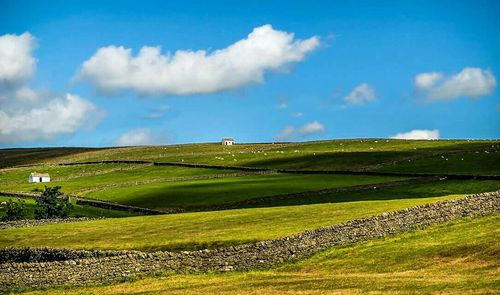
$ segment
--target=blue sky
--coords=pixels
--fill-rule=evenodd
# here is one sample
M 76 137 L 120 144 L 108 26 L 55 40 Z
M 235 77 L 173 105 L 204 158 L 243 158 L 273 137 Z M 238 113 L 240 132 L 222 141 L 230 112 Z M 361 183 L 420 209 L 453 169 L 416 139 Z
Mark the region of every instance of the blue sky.
M 500 96 L 497 85 L 500 74 L 500 3 L 495 1 L 277 1 L 160 1 L 0 1 L 0 35 L 16 35 L 5 42 L 21 42 L 17 38 L 28 31 L 32 39 L 21 44 L 32 47 L 30 53 L 37 62 L 31 75 L 18 72 L 4 79 L 7 86 L 0 84 L 0 103 L 4 118 L 0 117 L 0 147 L 55 146 L 97 146 L 202 142 L 217 141 L 226 136 L 234 137 L 238 142 L 265 142 L 277 140 L 305 140 L 369 137 L 436 138 L 500 138 Z M 285 35 L 291 37 L 282 56 L 273 56 L 264 64 L 266 53 L 245 48 L 237 58 L 223 55 L 225 69 L 219 79 L 192 78 L 204 70 L 209 74 L 222 68 L 203 57 L 198 65 L 182 74 L 177 71 L 186 68 L 163 64 L 169 74 L 159 79 L 153 67 L 143 66 L 151 77 L 125 70 L 116 73 L 115 64 L 105 65 L 111 59 L 98 56 L 98 49 L 114 46 L 110 54 L 118 54 L 119 45 L 131 50 L 128 61 L 132 64 L 143 46 L 161 46 L 161 58 L 170 53 L 172 59 L 176 51 L 206 50 L 206 57 L 248 37 L 253 30 L 271 24 L 265 48 L 275 48 L 274 41 Z M 36 92 L 36 103 L 29 103 L 13 91 L 27 88 Z M 71 107 L 46 107 L 70 105 L 66 93 L 79 97 Z M 36 127 L 29 129 L 18 126 L 28 121 L 36 122 Z M 158 86 L 146 94 L 140 83 Z M 49 112 L 68 110 L 69 118 Z M 118 77 L 123 82 L 113 86 L 106 84 Z M 94 57 L 96 61 L 94 67 L 83 65 Z M 45 127 L 59 122 L 68 128 Z M 298 42 L 311 42 L 305 50 Z M 46 117 L 36 117 L 40 108 Z M 104 91 L 102 85 L 111 87 L 112 91 Z M 24 58 L 12 54 L 4 58 Z

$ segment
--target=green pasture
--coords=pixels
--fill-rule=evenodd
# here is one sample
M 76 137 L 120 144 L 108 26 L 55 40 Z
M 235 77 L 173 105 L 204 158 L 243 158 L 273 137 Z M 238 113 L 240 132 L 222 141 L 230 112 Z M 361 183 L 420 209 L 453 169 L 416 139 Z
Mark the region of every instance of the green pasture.
M 77 193 L 119 186 L 134 186 L 142 182 L 155 182 L 172 181 L 180 178 L 206 176 L 216 174 L 223 174 L 234 173 L 234 171 L 228 170 L 218 170 L 199 168 L 191 168 L 167 166 L 157 166 L 138 164 L 93 164 L 91 165 L 51 166 L 49 165 L 24 168 L 6 169 L 0 171 L 0 190 L 26 192 L 43 189 L 45 185 L 52 186 L 61 186 L 63 192 L 70 193 Z M 31 172 L 38 172 L 49 173 L 51 177 L 51 183 L 28 183 L 28 177 Z
M 74 202 L 72 202 L 74 206 L 70 213 L 70 217 L 107 217 L 111 218 L 118 217 L 127 217 L 139 215 L 140 214 L 130 212 L 113 210 L 105 209 L 89 206 L 78 205 Z M 23 199 L 26 204 L 28 212 L 28 218 L 34 219 L 35 199 Z M 10 199 L 15 200 L 18 198 L 14 198 L 0 195 L 0 203 Z M 5 214 L 5 210 L 0 204 L 0 217 Z
M 421 140 L 367 139 L 353 139 L 351 140 L 340 140 L 279 144 L 238 144 L 234 146 L 223 146 L 217 143 L 138 147 L 126 147 L 95 150 L 53 158 L 46 159 L 50 162 L 63 162 L 113 160 L 119 159 L 128 160 L 146 160 L 162 162 L 177 162 L 260 167 L 286 169 L 343 170 L 360 169 L 413 172 L 500 174 L 500 168 L 490 163 L 498 163 L 499 159 L 500 142 L 496 140 L 476 140 L 472 141 L 462 140 L 439 140 L 435 141 Z M 450 160 L 446 163 L 440 161 L 442 155 Z M 458 155 L 451 159 L 449 155 Z M 476 151 L 481 154 L 475 156 Z
M 264 200 L 258 204 L 250 205 L 246 207 L 264 207 L 311 204 L 350 202 L 365 201 L 426 198 L 457 194 L 470 194 L 500 190 L 500 181 L 490 180 L 449 180 L 445 181 L 436 181 L 432 182 L 407 184 L 401 186 L 381 188 L 374 185 L 374 189 L 350 192 L 341 192 L 318 195 L 312 194 L 299 198 L 284 200 Z
M 114 188 L 94 191 L 84 195 L 87 197 L 124 204 L 157 209 L 163 209 L 171 207 L 208 206 L 240 201 L 253 198 L 296 192 L 358 185 L 379 183 L 403 179 L 395 177 L 363 176 L 339 175 L 309 175 L 287 174 L 265 174 L 240 177 L 229 177 L 214 179 L 157 183 Z
M 151 251 L 158 250 L 197 249 L 226 246 L 280 237 L 346 221 L 421 204 L 458 197 L 457 196 L 377 201 L 366 201 L 281 207 L 245 209 L 150 216 L 142 216 L 84 222 L 78 222 L 25 228 L 3 229 L 0 238 L 0 248 L 9 246 L 22 247 L 26 246 L 37 247 L 43 246 L 82 249 L 133 249 Z
M 447 153 L 437 154 L 431 157 L 420 159 L 407 159 L 394 164 L 390 164 L 374 170 L 379 171 L 421 173 L 426 172 L 450 174 L 465 174 L 500 175 L 500 148 L 494 152 L 490 152 L 486 150 L 465 153 L 445 154 Z
M 351 246 L 333 248 L 296 263 L 290 263 L 275 269 L 240 272 L 197 274 L 181 274 L 167 273 L 154 277 L 111 285 L 91 286 L 51 289 L 33 292 L 32 294 L 206 294 L 355 294 L 365 293 L 376 294 L 382 293 L 389 294 L 496 294 L 500 287 L 499 254 L 500 246 L 498 242 L 500 215 L 498 214 L 476 219 L 467 219 L 430 227 L 426 229 L 397 235 L 386 239 L 371 241 Z

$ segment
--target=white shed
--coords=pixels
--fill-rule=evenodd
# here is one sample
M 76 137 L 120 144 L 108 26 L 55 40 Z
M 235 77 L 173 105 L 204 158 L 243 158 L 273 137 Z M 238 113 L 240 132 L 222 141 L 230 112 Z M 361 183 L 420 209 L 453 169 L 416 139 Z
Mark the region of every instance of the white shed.
M 43 182 L 50 182 L 50 175 L 46 173 L 31 173 L 29 177 L 29 181 L 30 183 Z
M 235 142 L 233 138 L 223 138 L 222 143 L 222 145 L 233 145 Z

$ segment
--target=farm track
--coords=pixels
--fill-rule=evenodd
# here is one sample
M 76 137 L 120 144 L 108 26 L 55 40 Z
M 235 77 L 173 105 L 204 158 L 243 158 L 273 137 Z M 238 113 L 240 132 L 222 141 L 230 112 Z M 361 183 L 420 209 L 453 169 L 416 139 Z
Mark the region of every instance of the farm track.
M 500 191 L 470 195 L 460 199 L 437 202 L 384 213 L 380 215 L 357 219 L 342 223 L 272 240 L 263 241 L 224 248 L 174 252 L 164 251 L 151 253 L 136 251 L 84 251 L 65 249 L 37 248 L 13 248 L 1 250 L 2 258 L 0 262 L 0 290 L 8 291 L 17 288 L 33 288 L 103 283 L 116 281 L 125 278 L 135 278 L 159 272 L 169 271 L 180 272 L 209 272 L 242 271 L 277 266 L 285 263 L 307 258 L 319 252 L 332 247 L 350 245 L 366 241 L 392 236 L 399 233 L 423 229 L 450 221 L 491 215 L 500 211 Z

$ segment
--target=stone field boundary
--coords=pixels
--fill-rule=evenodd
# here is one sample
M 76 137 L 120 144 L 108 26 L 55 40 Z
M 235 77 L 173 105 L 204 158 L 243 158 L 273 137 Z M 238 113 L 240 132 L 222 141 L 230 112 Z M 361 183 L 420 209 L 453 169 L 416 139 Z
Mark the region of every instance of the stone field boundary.
M 334 246 L 346 245 L 389 236 L 398 233 L 420 229 L 454 220 L 469 217 L 480 217 L 500 211 L 500 191 L 476 194 L 453 200 L 447 200 L 416 206 L 371 217 L 363 218 L 286 237 L 225 248 L 175 252 L 164 251 L 151 253 L 135 251 L 84 251 L 65 249 L 15 248 L 5 249 L 0 252 L 0 256 L 4 257 L 0 262 L 0 289 L 7 290 L 15 288 L 33 288 L 100 283 L 114 281 L 128 277 L 148 275 L 160 271 L 190 272 L 197 271 L 242 271 L 259 268 L 276 266 L 283 263 L 306 258 L 318 252 Z

